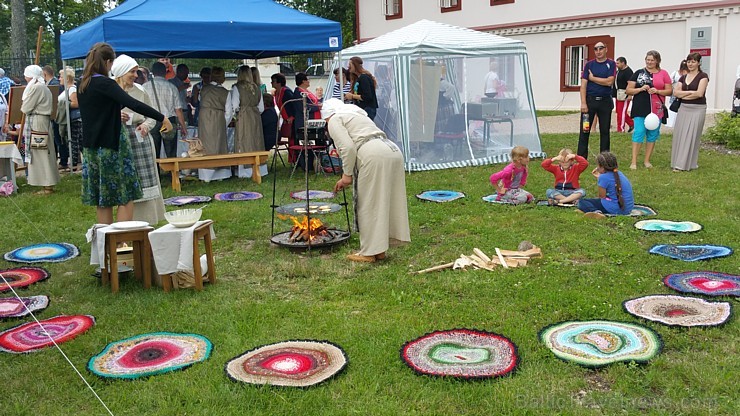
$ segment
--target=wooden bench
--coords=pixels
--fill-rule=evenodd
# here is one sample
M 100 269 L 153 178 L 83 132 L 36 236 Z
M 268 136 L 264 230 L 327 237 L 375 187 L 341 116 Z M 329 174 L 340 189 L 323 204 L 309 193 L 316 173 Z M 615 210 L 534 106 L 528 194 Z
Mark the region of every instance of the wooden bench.
M 181 191 L 181 185 L 178 172 L 182 169 L 214 168 L 238 165 L 252 165 L 252 178 L 255 183 L 261 183 L 261 176 L 259 170 L 259 165 L 267 162 L 269 157 L 270 151 L 257 151 L 259 152 L 238 153 L 211 155 L 189 158 L 170 158 L 156 159 L 161 169 L 170 173 L 172 178 L 172 188 L 177 191 Z

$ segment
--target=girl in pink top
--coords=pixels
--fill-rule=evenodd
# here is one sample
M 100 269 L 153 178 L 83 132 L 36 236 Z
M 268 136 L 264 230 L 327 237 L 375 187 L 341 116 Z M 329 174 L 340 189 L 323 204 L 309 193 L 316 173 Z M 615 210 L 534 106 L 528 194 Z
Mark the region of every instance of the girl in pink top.
M 526 185 L 526 181 L 528 172 L 529 154 L 529 150 L 522 146 L 515 146 L 511 152 L 511 158 L 513 162 L 508 165 L 502 170 L 490 176 L 490 180 L 492 184 L 497 190 L 497 201 L 514 204 L 530 203 L 534 200 L 533 195 L 521 188 Z

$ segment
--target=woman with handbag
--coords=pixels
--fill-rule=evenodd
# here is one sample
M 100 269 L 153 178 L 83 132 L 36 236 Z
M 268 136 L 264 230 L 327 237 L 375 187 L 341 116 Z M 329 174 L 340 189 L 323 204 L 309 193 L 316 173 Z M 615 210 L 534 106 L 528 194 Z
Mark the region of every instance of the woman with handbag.
M 133 210 L 133 220 L 144 221 L 153 226 L 165 219 L 165 211 L 156 159 L 156 153 L 153 140 L 149 133 L 156 126 L 156 120 L 144 116 L 126 107 L 122 111 L 122 119 L 126 118 L 123 127 L 131 145 L 132 157 L 144 196 L 135 200 Z M 147 105 L 152 106 L 151 99 L 144 88 L 134 82 L 139 68 L 138 63 L 132 58 L 126 55 L 120 55 L 115 60 L 111 69 L 111 76 L 122 89 L 135 99 Z
M 657 51 L 651 50 L 646 53 L 645 61 L 646 67 L 634 72 L 627 86 L 626 93 L 633 97 L 632 102 L 631 116 L 634 122 L 634 129 L 632 137 L 632 157 L 630 169 L 637 170 L 637 158 L 643 143 L 646 142 L 646 147 L 644 159 L 644 166 L 649 169 L 653 167 L 650 160 L 655 145 L 660 135 L 660 124 L 654 129 L 648 130 L 645 125 L 646 117 L 653 112 L 660 118 L 667 117 L 667 111 L 664 106 L 665 98 L 671 95 L 673 90 L 669 74 L 664 70 L 660 68 L 661 56 Z
M 51 92 L 45 83 L 41 67 L 32 64 L 24 69 L 24 76 L 27 83 L 22 96 L 21 110 L 26 117 L 23 135 L 25 139 L 25 156 L 28 167 L 27 181 L 30 186 L 43 186 L 43 189 L 34 193 L 40 195 L 47 195 L 53 193 L 53 188 L 61 179 L 57 168 L 55 147 L 53 137 L 50 136 L 51 121 L 50 117 L 53 107 L 53 98 Z
M 674 172 L 686 171 L 698 168 L 698 156 L 702 132 L 706 115 L 706 99 L 705 94 L 709 79 L 706 73 L 701 70 L 701 55 L 697 53 L 690 53 L 686 59 L 688 73 L 679 79 L 678 87 L 674 94 L 680 101 L 673 136 L 671 163 Z
M 680 99 L 679 99 L 673 95 L 667 98 L 668 112 L 668 118 L 666 126 L 673 128 L 675 124 L 678 108 L 680 105 Z M 679 66 L 679 69 L 671 73 L 671 78 L 674 91 L 675 92 L 678 86 L 679 79 L 688 72 L 688 68 L 686 64 L 686 60 L 682 60 Z
M 78 88 L 78 98 L 83 124 L 83 152 L 82 201 L 84 205 L 96 206 L 97 222 L 101 224 L 111 224 L 113 220 L 113 207 L 117 205 L 117 221 L 128 221 L 133 219 L 134 201 L 143 197 L 142 189 L 132 157 L 131 143 L 121 123 L 127 119 L 120 109 L 127 107 L 135 112 L 162 122 L 162 129 L 166 133 L 174 129 L 169 119 L 151 107 L 135 99 L 129 95 L 108 76 L 116 57 L 111 45 L 101 42 L 92 46 L 86 57 L 84 72 Z M 141 132 L 141 127 L 136 128 Z

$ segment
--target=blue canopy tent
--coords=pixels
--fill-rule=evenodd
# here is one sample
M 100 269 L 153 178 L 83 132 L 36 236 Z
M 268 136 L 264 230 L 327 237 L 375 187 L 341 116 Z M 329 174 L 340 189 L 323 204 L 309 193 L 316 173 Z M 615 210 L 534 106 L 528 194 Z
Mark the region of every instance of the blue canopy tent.
M 318 17 L 266 0 L 129 0 L 112 10 L 80 26 L 61 35 L 61 50 L 63 59 L 73 59 L 84 58 L 92 45 L 97 42 L 106 42 L 112 45 L 117 54 L 125 54 L 134 57 L 222 58 L 257 59 L 301 53 L 325 51 L 340 51 L 342 43 L 341 27 L 339 23 Z

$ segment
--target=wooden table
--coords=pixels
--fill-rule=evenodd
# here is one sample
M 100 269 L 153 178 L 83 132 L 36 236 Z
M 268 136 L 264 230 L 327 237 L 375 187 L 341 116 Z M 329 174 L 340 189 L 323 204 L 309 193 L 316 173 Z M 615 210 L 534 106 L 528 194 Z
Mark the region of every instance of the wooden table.
M 171 173 L 172 181 L 172 188 L 177 191 L 181 191 L 181 185 L 179 177 L 179 170 L 184 169 L 213 168 L 240 165 L 252 165 L 252 178 L 255 183 L 261 183 L 261 176 L 259 170 L 259 165 L 266 163 L 269 157 L 270 152 L 266 151 L 257 151 L 259 152 L 236 153 L 215 155 L 211 155 L 189 158 L 170 158 L 156 159 L 161 169 Z

